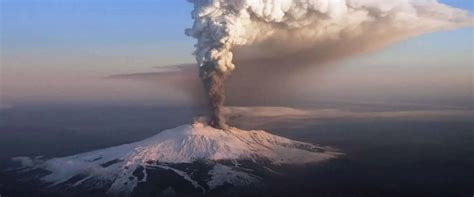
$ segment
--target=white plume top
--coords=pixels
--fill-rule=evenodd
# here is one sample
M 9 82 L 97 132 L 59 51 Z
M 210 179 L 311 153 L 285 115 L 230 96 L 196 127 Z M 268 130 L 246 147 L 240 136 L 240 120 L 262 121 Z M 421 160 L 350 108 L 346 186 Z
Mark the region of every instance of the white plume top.
M 196 57 L 199 64 L 204 67 L 207 62 L 217 62 L 216 69 L 222 72 L 229 72 L 234 69 L 232 47 L 250 45 L 267 40 L 285 43 L 281 46 L 296 45 L 302 48 L 315 46 L 324 41 L 330 40 L 342 42 L 365 35 L 372 37 L 370 42 L 383 42 L 379 45 L 384 45 L 396 40 L 429 32 L 456 28 L 473 24 L 473 20 L 466 11 L 439 3 L 435 0 L 189 0 L 194 6 L 193 17 L 195 21 L 193 27 L 185 31 L 187 35 L 197 38 L 198 42 L 196 46 Z

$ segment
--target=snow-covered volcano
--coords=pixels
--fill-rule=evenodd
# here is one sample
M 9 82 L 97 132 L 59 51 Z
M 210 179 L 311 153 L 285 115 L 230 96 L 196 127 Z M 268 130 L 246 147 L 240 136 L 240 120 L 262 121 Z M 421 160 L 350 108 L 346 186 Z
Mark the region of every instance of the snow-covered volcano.
M 260 177 L 242 166 L 242 162 L 253 163 L 271 171 L 269 166 L 280 165 L 316 163 L 337 157 L 340 153 L 328 147 L 322 147 L 273 135 L 264 131 L 246 131 L 235 128 L 231 128 L 227 130 L 219 130 L 201 123 L 195 123 L 163 131 L 142 141 L 70 156 L 45 160 L 41 158 L 17 157 L 12 160 L 20 162 L 22 168 L 19 172 L 30 172 L 34 170 L 43 170 L 48 172 L 38 177 L 41 181 L 53 186 L 64 185 L 76 187 L 84 184 L 90 187 L 106 187 L 108 193 L 130 194 L 139 183 L 146 182 L 149 177 L 149 170 L 154 169 L 170 170 L 204 192 L 211 190 L 226 183 L 238 186 L 260 181 Z M 189 171 L 187 167 L 182 169 L 174 167 L 178 164 L 190 164 L 195 162 L 205 162 L 211 166 L 207 172 L 206 180 L 199 180 L 194 175 L 196 171 Z

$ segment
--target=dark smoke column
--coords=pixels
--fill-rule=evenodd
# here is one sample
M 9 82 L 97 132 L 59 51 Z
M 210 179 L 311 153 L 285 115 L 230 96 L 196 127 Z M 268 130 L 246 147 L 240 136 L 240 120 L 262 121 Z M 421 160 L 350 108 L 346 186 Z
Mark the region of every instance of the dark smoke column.
M 209 104 L 211 108 L 210 120 L 210 125 L 216 128 L 221 129 L 227 129 L 228 125 L 226 123 L 225 118 L 222 113 L 222 108 L 224 107 L 225 97 L 225 90 L 224 83 L 227 77 L 226 73 L 219 72 L 211 68 L 213 67 L 211 63 L 209 63 L 205 66 L 201 67 L 200 72 L 200 76 L 205 88 L 209 100 Z

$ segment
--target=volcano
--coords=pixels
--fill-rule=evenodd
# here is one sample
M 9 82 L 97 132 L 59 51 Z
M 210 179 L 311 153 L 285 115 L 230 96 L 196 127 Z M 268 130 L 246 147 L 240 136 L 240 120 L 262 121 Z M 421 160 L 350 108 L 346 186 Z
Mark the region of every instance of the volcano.
M 334 149 L 292 140 L 274 135 L 267 132 L 258 130 L 247 131 L 232 127 L 225 130 L 217 129 L 199 122 L 189 125 L 185 125 L 163 131 L 149 138 L 137 142 L 64 157 L 47 159 L 40 157 L 16 157 L 11 159 L 21 167 L 14 168 L 12 172 L 35 179 L 48 188 L 102 188 L 106 194 L 128 196 L 135 192 L 136 188 L 155 180 L 166 179 L 164 175 L 156 172 L 160 171 L 180 178 L 191 187 L 201 193 L 205 193 L 225 185 L 238 186 L 243 186 L 261 182 L 263 177 L 257 172 L 264 171 L 272 173 L 279 173 L 272 170 L 273 166 L 292 165 L 302 165 L 326 161 L 342 155 Z

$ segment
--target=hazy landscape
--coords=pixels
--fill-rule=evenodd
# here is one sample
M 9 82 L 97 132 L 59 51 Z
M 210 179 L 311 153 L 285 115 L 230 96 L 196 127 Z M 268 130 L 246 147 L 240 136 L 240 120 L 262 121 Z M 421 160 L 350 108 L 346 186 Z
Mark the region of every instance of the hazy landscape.
M 310 167 L 288 169 L 287 174 L 279 175 L 262 188 L 267 196 L 271 194 L 285 195 L 294 194 L 350 195 L 363 196 L 469 196 L 473 191 L 472 183 L 474 159 L 474 147 L 472 143 L 474 139 L 472 116 L 470 109 L 455 109 L 458 113 L 443 114 L 450 109 L 436 109 L 412 106 L 386 106 L 363 104 L 341 105 L 340 108 L 358 113 L 375 112 L 390 112 L 405 111 L 409 113 L 390 117 L 346 117 L 342 115 L 324 117 L 324 112 L 320 112 L 323 117 L 315 118 L 308 117 L 302 119 L 286 115 L 282 120 L 277 116 L 267 117 L 257 121 L 271 123 L 257 126 L 274 134 L 297 140 L 334 147 L 341 150 L 346 156 L 331 162 Z M 36 107 L 2 110 L 0 146 L 2 163 L 4 164 L 13 156 L 35 156 L 58 157 L 136 141 L 146 138 L 162 130 L 191 122 L 195 114 L 199 114 L 199 109 L 164 108 L 160 107 L 118 106 L 92 108 L 56 107 L 47 108 Z M 3 176 L 1 180 L 0 193 L 6 196 L 29 196 L 28 185 L 19 184 L 11 177 Z M 245 117 L 231 119 L 230 124 L 249 129 L 256 129 Z M 436 112 L 415 118 L 409 114 L 419 110 Z M 284 190 L 278 185 L 285 185 Z

